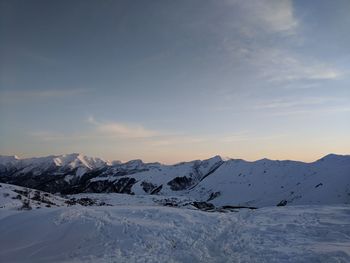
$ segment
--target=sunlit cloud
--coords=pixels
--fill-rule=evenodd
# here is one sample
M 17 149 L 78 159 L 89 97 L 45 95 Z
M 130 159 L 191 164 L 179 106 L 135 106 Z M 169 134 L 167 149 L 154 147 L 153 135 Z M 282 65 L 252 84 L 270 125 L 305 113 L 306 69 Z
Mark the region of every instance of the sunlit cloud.
M 116 137 L 129 139 L 136 138 L 148 138 L 162 135 L 162 133 L 154 130 L 148 129 L 139 124 L 128 124 L 117 122 L 102 122 L 96 121 L 94 117 L 89 117 L 88 122 L 94 126 L 96 134 L 97 133 L 104 134 L 104 135 Z
M 248 131 L 243 131 L 224 134 L 212 135 L 206 134 L 190 135 L 179 132 L 159 131 L 148 129 L 139 124 L 127 124 L 116 122 L 104 122 L 98 121 L 93 117 L 89 117 L 86 122 L 92 125 L 91 129 L 83 132 L 67 133 L 62 133 L 54 131 L 36 131 L 29 133 L 29 135 L 39 140 L 46 141 L 81 141 L 87 140 L 91 142 L 93 140 L 98 141 L 102 139 L 110 142 L 121 141 L 136 141 L 144 146 L 153 146 L 157 147 L 187 145 L 196 145 L 204 143 L 225 143 L 250 140 L 257 137 Z

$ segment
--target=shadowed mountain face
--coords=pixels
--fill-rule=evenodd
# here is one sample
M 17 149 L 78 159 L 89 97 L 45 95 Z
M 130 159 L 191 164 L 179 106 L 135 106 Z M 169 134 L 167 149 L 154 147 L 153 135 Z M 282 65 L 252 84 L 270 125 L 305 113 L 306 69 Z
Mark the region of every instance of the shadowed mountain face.
M 216 205 L 266 206 L 271 205 L 350 203 L 350 156 L 328 155 L 314 163 L 307 163 L 291 161 L 275 161 L 264 159 L 253 162 L 232 159 L 224 160 L 220 157 L 216 156 L 207 160 L 186 162 L 173 165 L 165 165 L 158 163 L 144 163 L 140 160 L 130 161 L 126 163 L 110 162 L 77 154 L 60 155 L 38 158 L 20 159 L 15 156 L 0 156 L 0 182 L 23 186 L 54 193 L 70 194 L 83 193 L 107 193 L 111 192 L 131 194 L 143 194 L 177 196 L 189 196 L 200 201 L 210 202 Z

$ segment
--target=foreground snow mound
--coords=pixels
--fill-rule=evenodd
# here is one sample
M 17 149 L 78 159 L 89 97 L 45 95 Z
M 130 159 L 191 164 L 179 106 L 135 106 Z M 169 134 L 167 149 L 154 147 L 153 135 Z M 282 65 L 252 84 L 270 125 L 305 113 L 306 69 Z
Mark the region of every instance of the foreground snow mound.
M 29 211 L 14 211 L 3 209 L 0 221 L 0 262 L 159 262 L 350 262 L 350 206 L 341 205 L 339 206 L 322 206 L 278 207 L 253 210 L 243 210 L 237 213 L 207 213 L 199 211 L 161 207 L 144 206 L 96 207 L 78 207 L 42 209 Z

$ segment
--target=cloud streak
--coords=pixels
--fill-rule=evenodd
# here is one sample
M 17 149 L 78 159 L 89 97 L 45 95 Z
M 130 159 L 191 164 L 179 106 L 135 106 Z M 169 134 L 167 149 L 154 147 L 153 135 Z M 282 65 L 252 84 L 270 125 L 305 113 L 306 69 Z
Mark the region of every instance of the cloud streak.
M 340 98 L 318 97 L 311 97 L 307 98 L 296 98 L 290 99 L 292 98 L 284 99 L 277 99 L 266 102 L 261 103 L 255 106 L 254 108 L 259 110 L 262 109 L 276 109 L 295 108 L 299 108 L 307 106 L 311 106 L 313 107 L 319 105 L 328 105 L 332 103 L 338 103 L 346 102 L 346 100 Z
M 256 35 L 260 31 L 271 33 L 291 33 L 295 30 L 298 25 L 298 22 L 294 15 L 293 4 L 291 0 L 253 0 L 247 1 L 231 0 L 227 0 L 226 3 L 234 9 L 238 11 L 237 13 L 241 14 L 239 21 L 239 28 L 240 32 L 248 36 Z
M 35 138 L 46 142 L 55 141 L 82 141 L 87 140 L 90 142 L 103 140 L 110 143 L 121 142 L 137 142 L 140 146 L 159 147 L 164 147 L 200 145 L 205 145 L 209 143 L 216 144 L 223 144 L 241 142 L 252 140 L 269 140 L 274 138 L 281 137 L 281 135 L 259 136 L 255 135 L 249 131 L 244 131 L 213 135 L 204 134 L 200 134 L 196 136 L 183 134 L 176 132 L 172 132 L 160 131 L 148 129 L 139 124 L 128 124 L 116 122 L 102 122 L 98 121 L 93 117 L 89 117 L 86 122 L 92 125 L 92 129 L 85 132 L 66 134 L 57 132 L 43 131 L 39 131 L 31 132 L 29 135 Z
M 163 134 L 160 132 L 148 129 L 139 124 L 128 124 L 117 122 L 101 122 L 97 121 L 94 117 L 89 117 L 87 122 L 94 126 L 96 133 L 107 136 L 129 139 L 151 138 L 152 137 L 160 136 Z
M 83 88 L 73 88 L 69 89 L 52 89 L 38 90 L 32 89 L 16 91 L 18 90 L 0 90 L 0 96 L 3 101 L 7 101 L 35 99 L 55 99 L 71 97 L 88 93 L 92 91 L 91 89 Z

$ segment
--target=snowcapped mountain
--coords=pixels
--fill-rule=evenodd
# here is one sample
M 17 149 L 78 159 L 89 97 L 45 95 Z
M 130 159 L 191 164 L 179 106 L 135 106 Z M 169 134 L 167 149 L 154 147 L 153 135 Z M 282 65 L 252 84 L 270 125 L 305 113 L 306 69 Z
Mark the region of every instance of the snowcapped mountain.
M 7 171 L 14 170 L 18 173 L 24 174 L 30 172 L 38 174 L 51 170 L 63 171 L 68 170 L 80 169 L 77 175 L 83 175 L 83 170 L 86 171 L 95 169 L 106 166 L 111 164 L 99 158 L 88 157 L 78 153 L 73 153 L 69 154 L 54 156 L 54 155 L 45 157 L 33 158 L 21 159 L 16 156 L 0 156 L 0 171 Z
M 203 202 L 208 202 L 217 206 L 251 206 L 258 207 L 274 205 L 305 204 L 317 204 L 350 203 L 350 155 L 328 155 L 317 161 L 310 163 L 291 161 L 276 161 L 264 159 L 253 162 L 235 159 L 223 159 L 219 155 L 203 161 L 199 160 L 179 163 L 174 165 L 166 165 L 158 163 L 145 163 L 140 160 L 135 160 L 123 163 L 117 161 L 111 162 L 78 154 L 67 154 L 69 155 L 51 156 L 39 158 L 20 159 L 14 156 L 0 156 L 0 182 L 20 185 L 54 193 L 72 194 L 83 193 L 107 193 L 111 192 L 141 195 L 149 194 L 154 195 L 190 197 Z
M 19 185 L 37 189 L 54 193 L 59 192 L 67 185 L 71 185 L 77 183 L 81 178 L 95 170 L 110 166 L 112 164 L 99 158 L 88 157 L 84 155 L 76 153 L 60 155 L 54 155 L 45 157 L 21 159 L 15 156 L 0 156 L 0 181 L 12 183 Z

